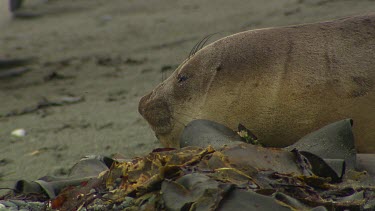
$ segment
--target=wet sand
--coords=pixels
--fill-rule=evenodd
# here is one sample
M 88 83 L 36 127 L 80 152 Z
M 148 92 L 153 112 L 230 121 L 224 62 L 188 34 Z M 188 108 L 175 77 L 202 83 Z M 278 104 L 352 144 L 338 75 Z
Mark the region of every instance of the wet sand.
M 22 75 L 14 78 L 0 80 L 0 115 L 36 105 L 43 99 L 56 102 L 64 97 L 83 97 L 84 101 L 69 105 L 47 107 L 28 114 L 0 118 L 0 187 L 10 187 L 18 179 L 34 180 L 45 175 L 65 175 L 71 166 L 83 156 L 91 154 L 111 155 L 118 153 L 130 158 L 143 155 L 160 146 L 152 131 L 138 113 L 137 108 L 140 97 L 148 92 L 170 74 L 177 65 L 187 57 L 193 46 L 208 34 L 219 32 L 212 40 L 237 32 L 258 28 L 313 22 L 375 11 L 374 0 L 351 0 L 345 1 L 323 0 L 277 0 L 229 1 L 199 0 L 185 1 L 165 0 L 145 1 L 115 0 L 111 1 L 99 0 L 56 0 L 44 1 L 28 0 L 21 10 L 41 15 L 33 18 L 13 19 L 7 11 L 7 1 L 0 0 L 0 58 L 32 58 L 32 62 L 27 66 L 31 70 Z M 24 128 L 28 134 L 24 137 L 19 138 L 11 136 L 11 132 L 18 128 Z

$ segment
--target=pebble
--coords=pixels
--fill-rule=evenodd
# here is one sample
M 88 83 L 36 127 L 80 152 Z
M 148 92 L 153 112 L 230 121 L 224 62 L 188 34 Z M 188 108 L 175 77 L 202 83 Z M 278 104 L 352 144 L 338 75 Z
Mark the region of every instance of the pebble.
M 26 130 L 21 128 L 22 129 L 16 129 L 11 132 L 11 135 L 14 136 L 18 137 L 22 137 L 26 136 Z

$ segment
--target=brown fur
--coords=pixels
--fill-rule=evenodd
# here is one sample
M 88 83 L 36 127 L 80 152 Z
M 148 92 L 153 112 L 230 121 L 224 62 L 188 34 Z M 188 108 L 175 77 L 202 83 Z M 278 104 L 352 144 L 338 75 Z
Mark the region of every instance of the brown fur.
M 184 126 L 193 119 L 209 119 L 223 124 L 235 130 L 239 122 L 251 129 L 266 145 L 279 147 L 291 144 L 306 134 L 334 121 L 351 117 L 354 121 L 354 130 L 357 149 L 361 152 L 375 152 L 375 13 L 367 15 L 345 18 L 332 21 L 286 27 L 264 29 L 247 31 L 229 36 L 210 44 L 182 63 L 168 79 L 155 88 L 152 92 L 141 99 L 139 106 L 139 111 L 152 127 L 162 144 L 169 147 L 178 147 L 178 140 Z

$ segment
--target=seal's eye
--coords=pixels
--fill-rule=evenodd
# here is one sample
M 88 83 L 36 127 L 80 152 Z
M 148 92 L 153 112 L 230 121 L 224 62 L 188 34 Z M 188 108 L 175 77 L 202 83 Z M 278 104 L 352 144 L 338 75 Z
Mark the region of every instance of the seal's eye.
M 178 83 L 180 83 L 188 79 L 187 76 L 182 75 L 178 75 L 177 77 L 178 81 Z

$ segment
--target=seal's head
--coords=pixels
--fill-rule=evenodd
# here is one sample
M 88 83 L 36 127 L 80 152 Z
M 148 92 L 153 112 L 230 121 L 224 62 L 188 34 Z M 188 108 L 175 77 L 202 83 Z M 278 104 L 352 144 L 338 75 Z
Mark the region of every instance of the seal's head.
M 216 67 L 213 63 L 214 59 L 209 60 L 205 59 L 207 56 L 204 48 L 195 55 L 186 60 L 174 71 L 170 77 L 160 84 L 150 93 L 141 98 L 138 109 L 140 114 L 146 119 L 162 144 L 167 147 L 179 147 L 179 137 L 185 125 L 192 120 L 197 118 L 201 118 L 201 109 L 200 109 L 204 102 L 201 97 L 204 97 L 209 81 L 206 80 L 212 77 L 206 77 L 214 72 L 209 69 L 202 69 L 202 67 Z M 207 65 L 207 62 L 212 64 Z

